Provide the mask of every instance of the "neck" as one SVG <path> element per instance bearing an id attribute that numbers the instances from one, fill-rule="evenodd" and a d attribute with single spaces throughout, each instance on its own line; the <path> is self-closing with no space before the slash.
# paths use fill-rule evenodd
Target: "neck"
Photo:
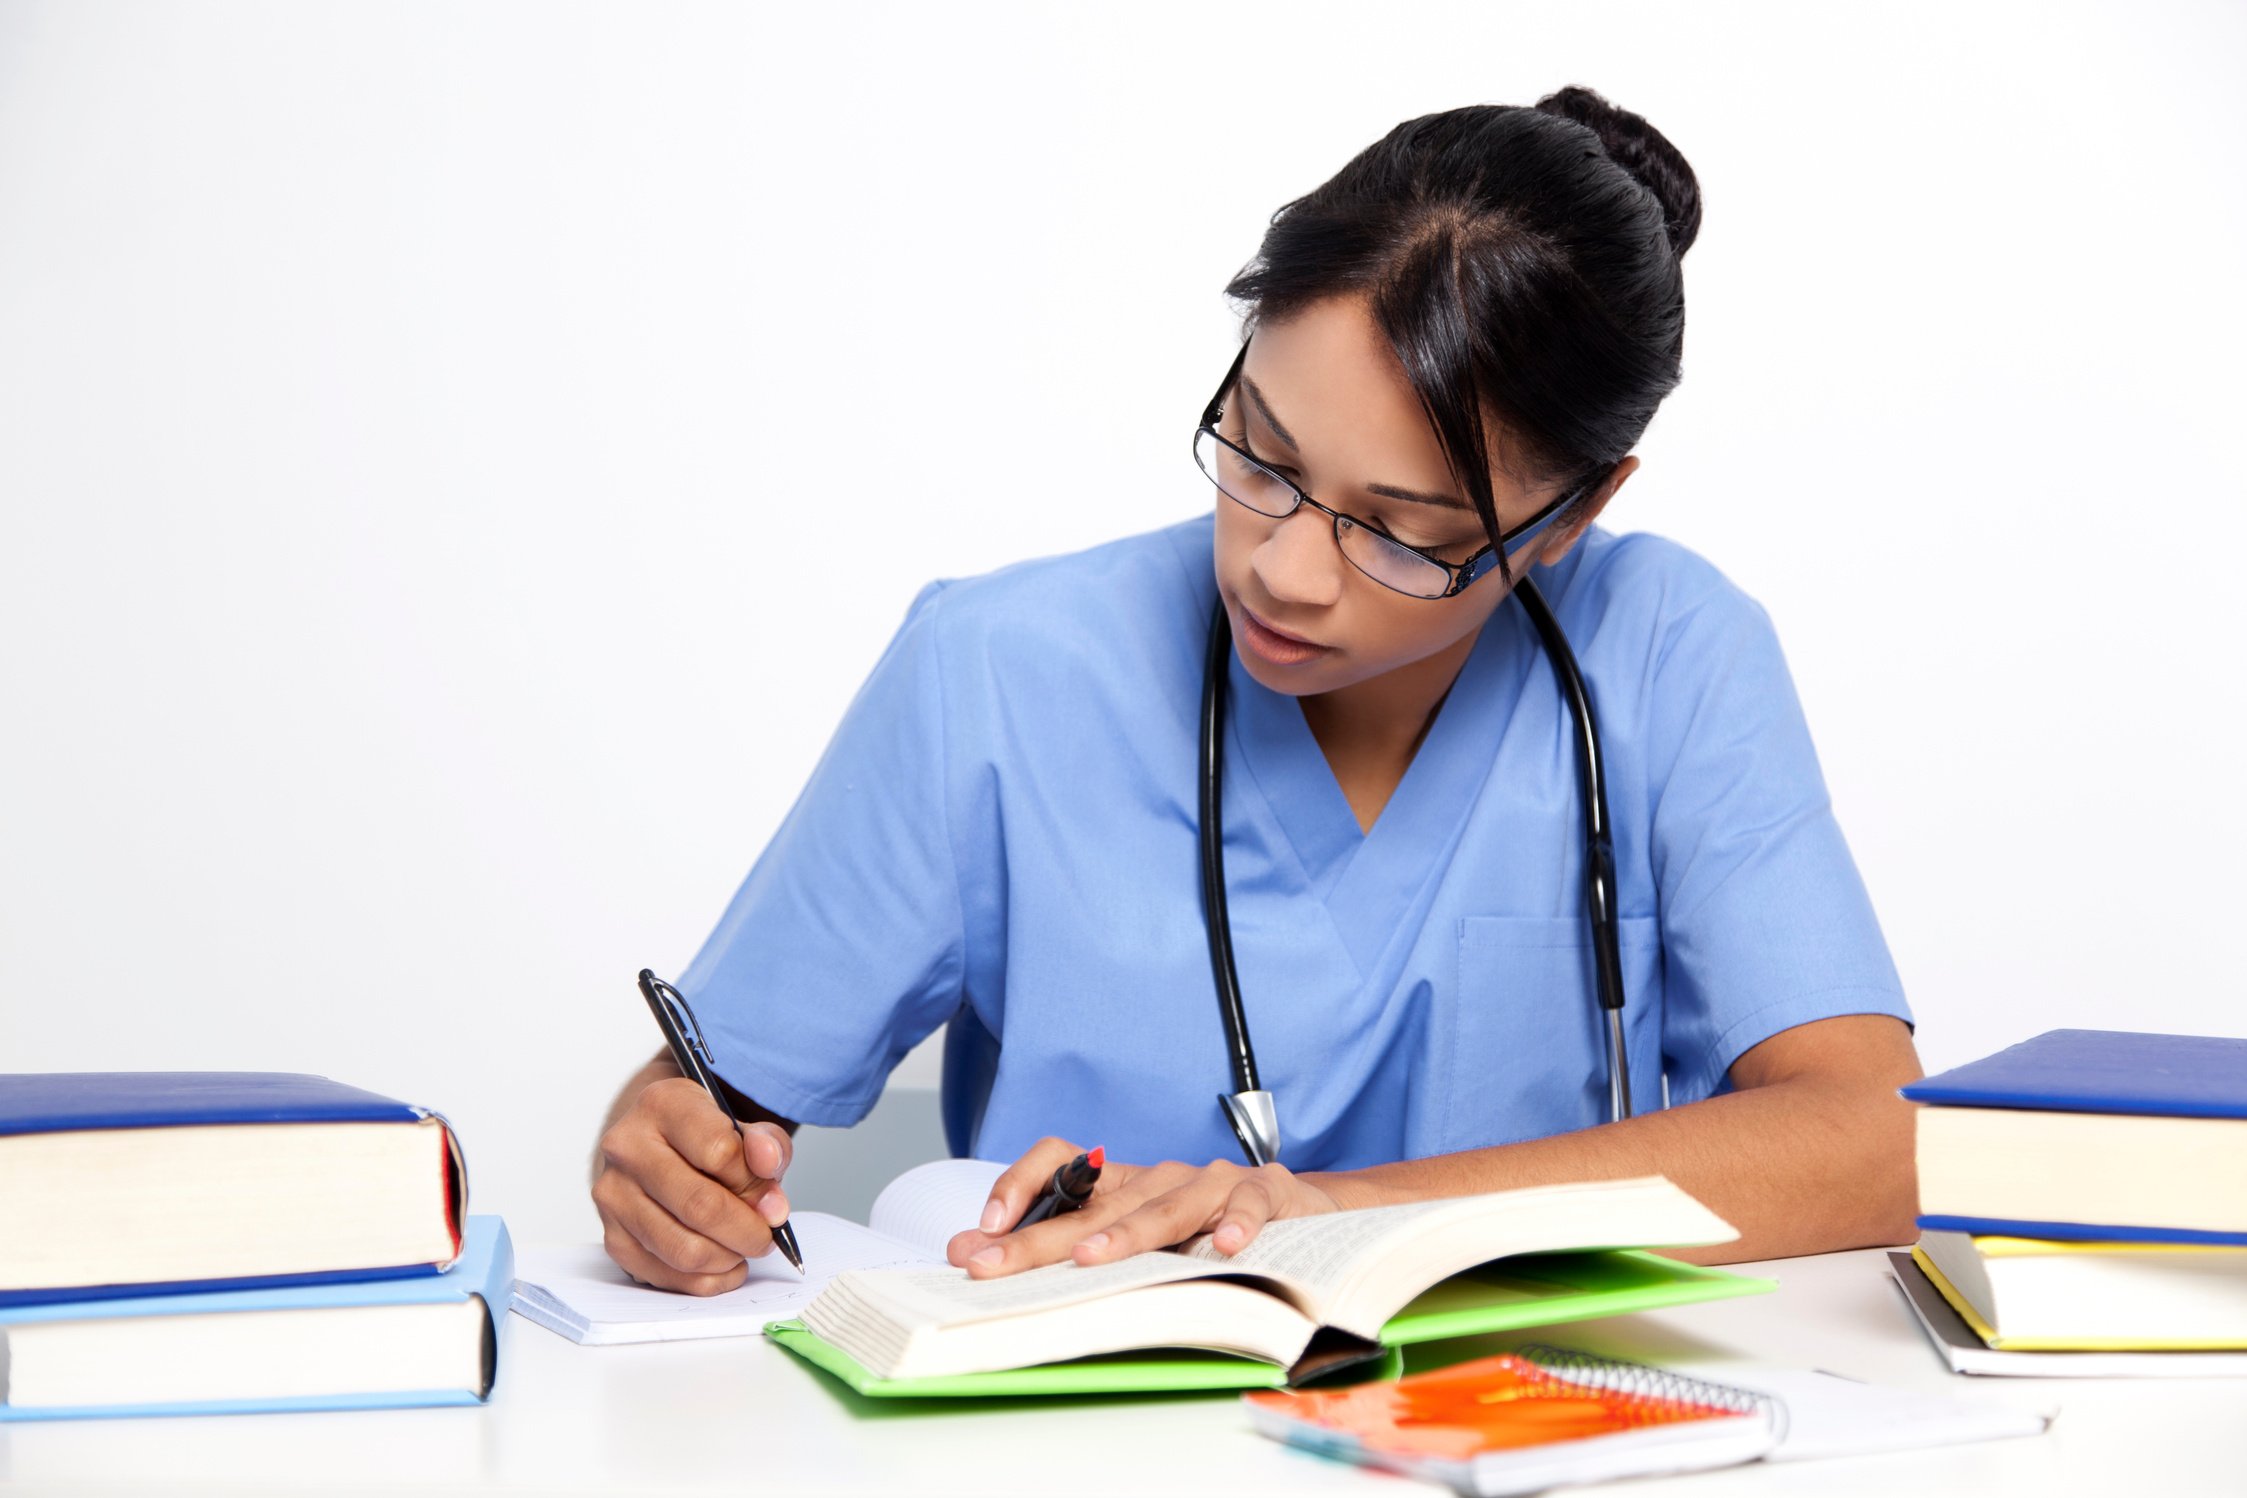
<path id="1" fill-rule="evenodd" d="M 1409 762 L 1479 637 L 1479 628 L 1436 653 L 1349 686 L 1299 699 L 1308 726 L 1330 761 L 1341 755 L 1352 759 L 1385 758 Z"/>

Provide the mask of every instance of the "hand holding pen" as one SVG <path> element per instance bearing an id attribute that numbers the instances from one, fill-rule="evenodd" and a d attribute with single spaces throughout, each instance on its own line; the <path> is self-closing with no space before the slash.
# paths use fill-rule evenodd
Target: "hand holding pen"
<path id="1" fill-rule="evenodd" d="M 639 984 L 681 1075 L 643 1086 L 602 1137 L 593 1194 L 603 1220 L 605 1247 L 621 1268 L 643 1283 L 700 1295 L 720 1293 L 744 1283 L 745 1261 L 777 1246 L 800 1270 L 801 1256 L 787 1223 L 787 1202 L 778 1184 L 793 1144 L 778 1122 L 741 1123 L 714 1071 L 691 1009 L 673 987 L 643 969 Z"/>
<path id="2" fill-rule="evenodd" d="M 1056 1168 L 1039 1195 L 1015 1225 L 1015 1231 L 1044 1221 L 1060 1213 L 1079 1210 L 1089 1201 L 1105 1162 L 1104 1147 L 1096 1146 Z"/>
<path id="3" fill-rule="evenodd" d="M 1296 1173 L 1277 1163 L 1251 1167 L 1221 1159 L 1199 1167 L 1172 1160 L 1145 1166 L 1106 1159 L 1093 1191 L 1089 1168 L 1096 1153 L 1051 1136 L 1029 1147 L 993 1184 L 981 1225 L 953 1235 L 946 1247 L 947 1261 L 979 1281 L 1069 1261 L 1085 1268 L 1111 1263 L 1142 1252 L 1193 1243 L 1196 1251 L 1228 1258 L 1246 1249 L 1273 1219 L 1304 1216 L 1381 1203 L 1378 1189 L 1346 1172 Z M 1066 1199 L 1047 1205 L 1048 1194 Z"/>
<path id="4" fill-rule="evenodd" d="M 975 1274 L 996 1269 L 1006 1251 L 992 1239 L 1012 1236 L 1082 1209 L 1092 1198 L 1106 1160 L 1104 1147 L 1097 1146 L 1064 1159 L 1049 1172 L 1017 1219 L 1010 1204 L 1030 1187 L 1024 1176 L 1027 1160 L 1019 1162 L 996 1183 L 978 1228 L 954 1235 L 947 1247 L 947 1259 Z M 1039 1151 L 1074 1148 L 1049 1139 L 1037 1147 Z"/>

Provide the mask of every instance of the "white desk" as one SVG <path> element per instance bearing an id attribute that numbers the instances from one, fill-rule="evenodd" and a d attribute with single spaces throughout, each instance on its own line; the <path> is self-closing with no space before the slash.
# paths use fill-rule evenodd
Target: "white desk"
<path id="1" fill-rule="evenodd" d="M 893 1494 L 1188 1494 L 1357 1493 L 1362 1498 L 1404 1498 L 1441 1491 L 1314 1458 L 1252 1434 L 1230 1396 L 991 1404 L 931 1414 L 859 1399 L 757 1338 L 586 1349 L 510 1316 L 496 1392 L 488 1407 L 0 1425 L 0 1481 L 11 1493 L 382 1492 Z M 1630 1498 L 1731 1494 L 1904 1495 L 2247 1494 L 2247 1380 L 2080 1381 L 1959 1378 L 1946 1372 L 1909 1318 L 1876 1250 L 1742 1266 L 1781 1280 L 1777 1294 L 1555 1328 L 1551 1340 L 1603 1352 L 1745 1359 L 1827 1369 L 1876 1382 L 1957 1393 L 2062 1414 L 2044 1436 L 1826 1462 L 1749 1467 L 1612 1488 Z"/>

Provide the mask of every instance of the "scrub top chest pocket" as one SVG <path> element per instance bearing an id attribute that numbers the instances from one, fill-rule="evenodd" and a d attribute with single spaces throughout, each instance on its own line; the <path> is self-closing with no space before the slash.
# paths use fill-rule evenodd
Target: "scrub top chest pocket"
<path id="1" fill-rule="evenodd" d="M 1586 917 L 1469 916 L 1458 919 L 1457 977 L 1448 1036 L 1439 1036 L 1437 1063 L 1444 1087 L 1443 1132 L 1461 1148 L 1512 1142 L 1607 1123 L 1608 1084 L 1603 1014 L 1587 996 L 1595 992 L 1592 937 Z M 1634 1114 L 1662 1106 L 1662 953 L 1658 918 L 1625 916 L 1617 924 L 1625 994 L 1624 1016 Z"/>

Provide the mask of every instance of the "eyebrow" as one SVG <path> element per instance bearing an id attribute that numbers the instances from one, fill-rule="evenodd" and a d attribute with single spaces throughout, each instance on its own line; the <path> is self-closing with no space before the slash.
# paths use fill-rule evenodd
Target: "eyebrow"
<path id="1" fill-rule="evenodd" d="M 1375 483 L 1362 486 L 1367 493 L 1440 507 L 1463 510 L 1472 509 L 1464 501 L 1448 495 L 1429 493 L 1397 486 Z M 1300 454 L 1299 444 L 1273 411 L 1263 393 L 1244 370 L 1240 377 L 1242 386 L 1276 436 L 1291 450 Z"/>

